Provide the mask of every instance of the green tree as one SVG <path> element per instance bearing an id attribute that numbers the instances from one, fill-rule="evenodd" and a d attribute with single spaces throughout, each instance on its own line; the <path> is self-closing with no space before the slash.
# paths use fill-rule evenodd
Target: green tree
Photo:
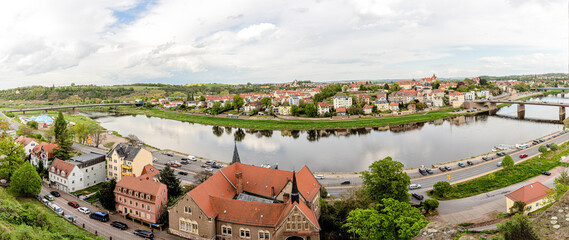
<path id="1" fill-rule="evenodd" d="M 543 153 L 547 152 L 548 149 L 547 148 L 545 145 L 541 145 L 538 149 L 539 152 Z"/>
<path id="2" fill-rule="evenodd" d="M 383 87 L 383 89 L 388 90 L 390 89 L 388 84 L 386 82 Z"/>
<path id="3" fill-rule="evenodd" d="M 400 90 L 400 87 L 398 83 L 397 82 L 395 83 L 390 87 L 389 92 L 395 92 Z"/>
<path id="4" fill-rule="evenodd" d="M 111 179 L 110 181 L 102 183 L 101 190 L 99 190 L 99 200 L 104 208 L 110 211 L 115 211 L 116 200 L 115 199 L 114 190 L 116 186 L 116 182 L 115 179 Z"/>
<path id="5" fill-rule="evenodd" d="M 452 189 L 452 187 L 449 182 L 445 181 L 439 181 L 433 185 L 433 193 L 437 196 L 441 197 L 445 197 Z"/>
<path id="6" fill-rule="evenodd" d="M 216 115 L 220 113 L 222 109 L 222 105 L 221 102 L 215 102 L 212 107 L 211 109 L 211 113 L 214 115 Z"/>
<path id="7" fill-rule="evenodd" d="M 93 124 L 82 123 L 78 123 L 73 127 L 75 135 L 77 139 L 77 141 L 83 144 L 86 144 L 88 139 L 90 135 L 97 131 L 97 126 Z"/>
<path id="8" fill-rule="evenodd" d="M 168 198 L 172 197 L 176 197 L 180 195 L 182 193 L 181 184 L 180 186 L 181 180 L 176 177 L 174 171 L 170 166 L 166 166 L 163 171 L 160 172 L 159 182 L 163 183 L 167 186 L 168 194 Z"/>
<path id="9" fill-rule="evenodd" d="M 426 199 L 426 200 L 421 203 L 421 204 L 426 211 L 428 213 L 433 210 L 437 209 L 439 205 L 439 201 L 435 199 Z"/>
<path id="10" fill-rule="evenodd" d="M 509 169 L 514 166 L 514 161 L 510 155 L 506 155 L 502 161 L 501 165 L 505 168 L 503 169 Z"/>
<path id="11" fill-rule="evenodd" d="M 431 85 L 433 89 L 438 89 L 440 85 L 440 82 L 438 80 L 433 82 L 432 81 Z"/>
<path id="12" fill-rule="evenodd" d="M 205 101 L 206 100 L 205 95 L 204 97 L 203 95 L 199 97 L 199 101 Z"/>
<path id="13" fill-rule="evenodd" d="M 295 116 L 299 116 L 300 112 L 299 107 L 297 105 L 293 105 L 292 104 L 291 109 L 290 111 L 291 115 Z"/>
<path id="14" fill-rule="evenodd" d="M 393 161 L 391 157 L 386 157 L 386 158 L 376 161 L 370 165 L 368 170 L 362 172 L 363 189 L 369 197 L 379 203 L 382 199 L 391 198 L 403 202 L 407 202 L 410 200 L 407 188 L 410 183 L 410 178 L 403 170 L 403 164 L 397 161 Z"/>
<path id="15" fill-rule="evenodd" d="M 316 117 L 317 115 L 317 111 L 316 106 L 312 103 L 307 103 L 304 108 L 305 110 L 306 115 L 308 115 L 310 117 Z"/>
<path id="16" fill-rule="evenodd" d="M 38 122 L 34 121 L 29 121 L 25 124 L 28 126 L 32 128 L 37 130 L 38 128 Z"/>
<path id="17" fill-rule="evenodd" d="M 524 214 L 524 213 L 526 210 L 526 203 L 522 201 L 515 201 L 510 209 L 509 208 L 510 213 L 515 214 Z"/>
<path id="18" fill-rule="evenodd" d="M 505 240 L 517 240 L 521 239 L 526 240 L 538 240 L 539 238 L 535 232 L 531 223 L 531 222 L 527 216 L 522 214 L 517 214 L 511 219 L 498 224 L 498 230 L 503 236 Z"/>
<path id="19" fill-rule="evenodd" d="M 40 177 L 30 162 L 26 162 L 17 170 L 13 174 L 10 179 L 10 190 L 14 193 L 20 196 L 33 196 L 39 194 L 42 185 L 42 181 Z"/>
<path id="20" fill-rule="evenodd" d="M 14 143 L 12 137 L 8 137 L 0 140 L 0 157 L 4 157 L 0 159 L 0 179 L 10 179 L 13 173 L 24 163 L 25 159 L 25 154 L 23 146 L 18 144 Z"/>
<path id="21" fill-rule="evenodd" d="M 266 98 L 261 99 L 261 103 L 266 107 L 264 108 L 269 108 L 272 104 L 272 99 L 268 97 L 264 97 Z"/>
<path id="22" fill-rule="evenodd" d="M 233 96 L 233 101 L 232 105 L 235 110 L 238 111 L 239 111 L 239 110 L 244 104 L 244 100 L 238 93 L 237 95 Z"/>
<path id="23" fill-rule="evenodd" d="M 554 180 L 554 190 L 556 190 L 549 193 L 551 197 L 555 198 L 553 199 L 558 199 L 566 193 L 569 189 L 569 173 L 566 171 L 562 171 Z"/>
<path id="24" fill-rule="evenodd" d="M 62 111 L 60 110 L 56 119 L 54 123 L 54 131 L 55 143 L 59 145 L 53 149 L 54 157 L 64 160 L 70 159 L 72 148 L 72 144 L 69 131 L 67 128 L 67 123 L 63 116 Z"/>
<path id="25" fill-rule="evenodd" d="M 558 145 L 555 143 L 551 143 L 549 148 L 553 151 L 559 150 L 557 149 L 559 148 Z"/>
<path id="26" fill-rule="evenodd" d="M 421 213 L 419 209 L 413 207 L 407 202 L 401 202 L 391 198 L 386 198 L 374 208 L 362 209 L 356 209 L 350 212 L 344 225 L 348 230 L 349 233 L 354 233 L 364 239 L 411 239 L 417 235 L 421 229 L 425 227 L 428 223 L 425 218 Z"/>
<path id="27" fill-rule="evenodd" d="M 224 111 L 226 111 L 232 109 L 232 105 L 230 101 L 226 101 L 224 104 L 223 112 Z"/>

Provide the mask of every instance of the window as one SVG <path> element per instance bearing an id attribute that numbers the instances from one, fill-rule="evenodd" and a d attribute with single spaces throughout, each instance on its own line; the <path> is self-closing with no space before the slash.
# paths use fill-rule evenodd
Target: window
<path id="1" fill-rule="evenodd" d="M 191 215 L 191 208 L 189 206 L 185 206 L 184 208 L 184 212 L 186 213 L 190 213 Z"/>
<path id="2" fill-rule="evenodd" d="M 135 206 L 138 207 L 138 202 L 135 202 Z"/>
<path id="3" fill-rule="evenodd" d="M 138 216 L 139 215 L 138 211 L 135 210 L 135 215 Z"/>
<path id="4" fill-rule="evenodd" d="M 228 226 L 222 226 L 222 234 L 225 235 L 231 235 L 232 233 L 232 228 Z"/>
<path id="5" fill-rule="evenodd" d="M 121 187 L 119 187 L 116 189 L 120 192 L 121 191 Z"/>
<path id="6" fill-rule="evenodd" d="M 141 205 L 142 210 L 143 209 L 145 208 L 145 204 L 143 202 Z"/>
<path id="7" fill-rule="evenodd" d="M 134 196 L 138 198 L 139 195 L 137 191 L 136 193 L 135 191 Z"/>
<path id="8" fill-rule="evenodd" d="M 179 230 L 191 232 L 197 234 L 198 234 L 198 226 L 197 222 L 188 220 L 181 218 L 179 220 L 180 225 L 179 226 Z"/>
<path id="9" fill-rule="evenodd" d="M 241 227 L 240 232 L 240 237 L 245 238 L 250 238 L 250 230 L 248 229 L 242 229 Z"/>
<path id="10" fill-rule="evenodd" d="M 149 205 L 147 205 L 147 210 L 150 211 L 151 210 L 151 206 Z"/>
<path id="11" fill-rule="evenodd" d="M 146 215 L 146 216 L 149 221 L 151 219 L 151 215 L 149 214 Z"/>
<path id="12" fill-rule="evenodd" d="M 119 202 L 121 202 L 122 201 L 122 197 L 119 196 Z"/>
<path id="13" fill-rule="evenodd" d="M 149 202 L 150 201 L 151 195 L 147 195 L 146 198 Z"/>
<path id="14" fill-rule="evenodd" d="M 130 201 L 129 199 L 129 204 L 132 205 L 133 204 L 131 199 Z"/>

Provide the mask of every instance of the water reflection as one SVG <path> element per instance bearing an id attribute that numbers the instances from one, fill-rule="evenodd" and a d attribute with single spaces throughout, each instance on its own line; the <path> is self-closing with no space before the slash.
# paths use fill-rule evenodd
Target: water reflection
<path id="1" fill-rule="evenodd" d="M 222 136 L 224 132 L 223 128 L 218 126 L 213 126 L 212 129 L 213 134 L 218 137 Z"/>

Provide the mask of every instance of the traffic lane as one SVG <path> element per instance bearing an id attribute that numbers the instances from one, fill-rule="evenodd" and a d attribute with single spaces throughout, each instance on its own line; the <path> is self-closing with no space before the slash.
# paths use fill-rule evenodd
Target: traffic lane
<path id="1" fill-rule="evenodd" d="M 330 178 L 318 179 L 318 181 L 322 186 L 327 187 L 337 186 L 341 186 L 343 182 L 349 181 L 349 184 L 347 185 L 361 185 L 363 181 L 362 180 L 360 177 L 352 177 L 348 178 Z"/>
<path id="2" fill-rule="evenodd" d="M 462 180 L 477 176 L 501 168 L 497 166 L 497 163 L 501 161 L 504 158 L 500 158 L 486 163 L 482 165 L 476 165 L 462 169 L 459 171 L 452 172 L 454 171 L 447 172 L 451 177 L 451 184 L 456 182 Z M 448 181 L 446 173 L 442 175 L 434 176 L 430 178 L 415 180 L 411 182 L 421 184 L 423 188 L 431 188 L 436 182 L 443 181 Z M 520 154 L 528 154 L 530 157 L 538 153 L 539 144 L 528 149 L 518 150 L 510 153 L 515 162 L 521 161 Z M 555 138 L 551 142 L 547 141 L 540 144 L 545 144 L 552 142 L 559 144 L 569 139 L 569 134 L 564 134 L 560 136 Z"/>
<path id="3" fill-rule="evenodd" d="M 100 149 L 86 146 L 81 144 L 75 143 L 73 143 L 72 146 L 72 148 L 81 152 L 86 153 L 95 152 L 101 154 L 106 154 L 107 152 L 107 151 Z"/>
<path id="4" fill-rule="evenodd" d="M 123 231 L 113 227 L 110 227 L 110 222 L 117 220 L 116 217 L 112 216 L 110 217 L 110 221 L 106 223 L 101 222 L 90 218 L 88 214 L 84 214 L 80 212 L 76 209 L 68 205 L 68 201 L 74 201 L 78 202 L 80 206 L 84 206 L 88 208 L 91 212 L 100 211 L 97 208 L 83 201 L 81 201 L 77 198 L 72 196 L 65 193 L 60 192 L 61 197 L 55 197 L 53 202 L 63 209 L 63 214 L 70 215 L 76 219 L 76 225 L 82 228 L 85 223 L 85 229 L 93 233 L 97 232 L 97 235 L 100 235 L 108 237 L 113 237 L 113 239 L 131 239 L 136 236 L 131 232 L 129 231 L 131 226 L 129 226 L 129 230 Z M 42 187 L 42 196 L 49 193 L 49 192 L 54 190 L 53 189 Z"/>

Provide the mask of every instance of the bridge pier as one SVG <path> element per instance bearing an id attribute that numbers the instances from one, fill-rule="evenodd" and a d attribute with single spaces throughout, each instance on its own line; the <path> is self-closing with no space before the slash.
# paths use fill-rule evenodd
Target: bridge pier
<path id="1" fill-rule="evenodd" d="M 562 98 L 564 98 L 565 92 L 565 90 L 562 90 L 561 95 Z"/>
<path id="2" fill-rule="evenodd" d="M 76 112 L 76 108 L 74 106 L 72 109 L 72 113 L 75 114 Z"/>
<path id="3" fill-rule="evenodd" d="M 519 103 L 518 106 L 518 118 L 520 119 L 524 119 L 525 117 L 525 104 L 523 104 Z"/>
<path id="4" fill-rule="evenodd" d="M 489 111 L 489 115 L 495 115 L 497 112 L 497 107 L 496 103 L 490 102 L 487 103 L 487 104 Z"/>
<path id="5" fill-rule="evenodd" d="M 566 111 L 565 107 L 561 106 L 559 108 L 559 117 L 560 121 L 561 121 L 565 120 L 566 112 Z"/>
<path id="6" fill-rule="evenodd" d="M 22 114 L 25 115 L 25 111 L 22 111 Z"/>

